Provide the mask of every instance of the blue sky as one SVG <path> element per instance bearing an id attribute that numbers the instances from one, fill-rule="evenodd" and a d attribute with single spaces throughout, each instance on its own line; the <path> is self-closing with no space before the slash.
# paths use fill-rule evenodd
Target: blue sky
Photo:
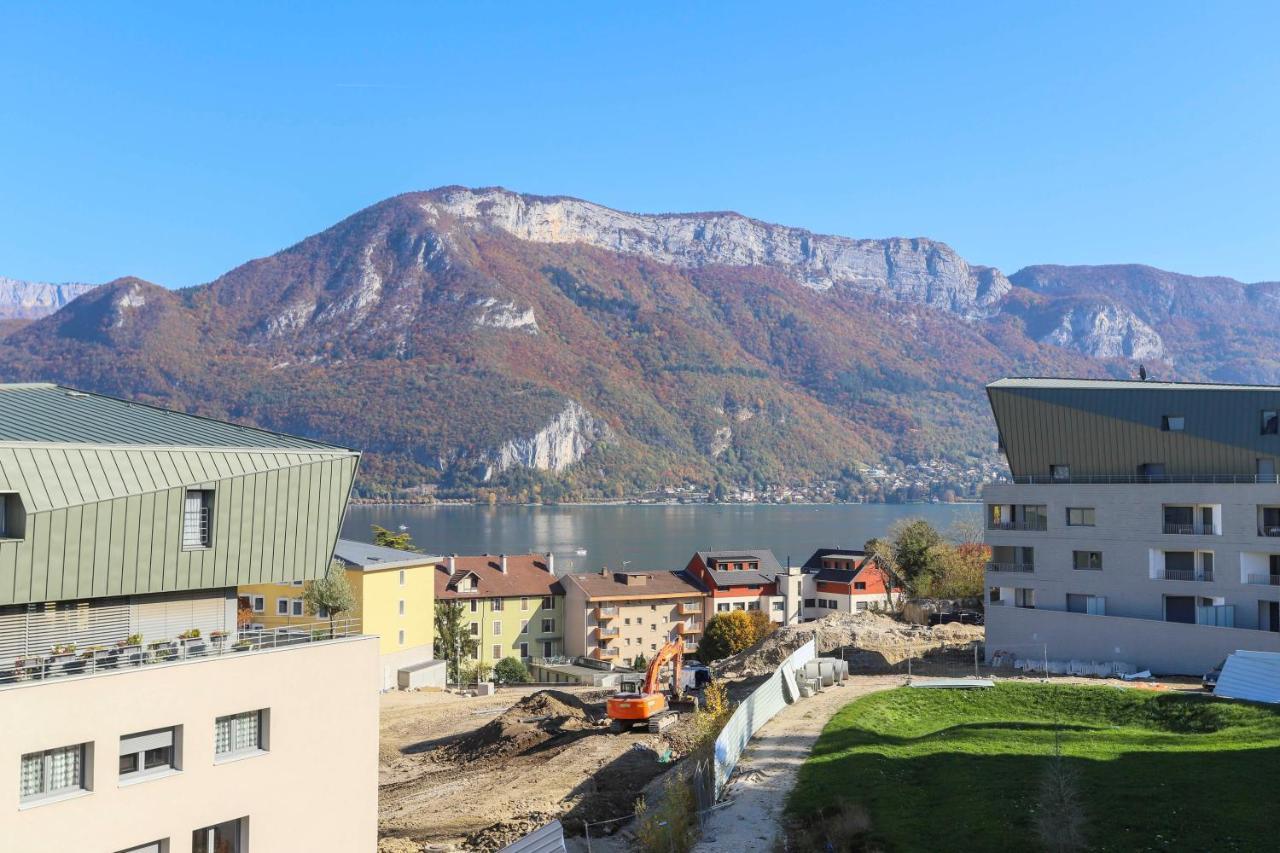
<path id="1" fill-rule="evenodd" d="M 1280 280 L 1280 53 L 1275 46 L 1280 4 L 1109 3 L 911 4 L 588 3 L 208 4 L 195 11 L 161 3 L 9 3 L 0 6 L 0 274 L 29 279 L 100 281 L 132 273 L 173 287 L 205 282 L 245 260 L 277 251 L 388 195 L 447 184 L 500 185 L 525 192 L 574 195 L 624 209 L 648 212 L 731 209 L 762 219 L 858 237 L 927 236 L 949 242 L 970 260 L 1011 271 L 1030 263 L 1142 262 L 1189 273 Z"/>

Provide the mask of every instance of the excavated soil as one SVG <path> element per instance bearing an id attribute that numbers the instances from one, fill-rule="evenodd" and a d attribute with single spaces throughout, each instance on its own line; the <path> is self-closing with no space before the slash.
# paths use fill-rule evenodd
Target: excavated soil
<path id="1" fill-rule="evenodd" d="M 532 751 L 553 740 L 596 729 L 605 717 L 601 708 L 590 706 L 574 695 L 549 689 L 527 696 L 493 720 L 475 731 L 441 748 L 438 758 L 467 764 L 504 759 Z"/>
<path id="2" fill-rule="evenodd" d="M 908 657 L 917 656 L 948 647 L 984 639 L 982 627 L 952 623 L 931 627 L 905 623 L 875 612 L 865 611 L 853 613 L 835 613 L 813 622 L 779 628 L 758 644 L 735 655 L 712 664 L 712 673 L 721 678 L 746 678 L 767 675 L 792 653 L 811 638 L 816 638 L 817 651 L 821 655 L 843 650 L 853 653 L 850 659 L 851 669 L 867 671 L 891 668 Z"/>

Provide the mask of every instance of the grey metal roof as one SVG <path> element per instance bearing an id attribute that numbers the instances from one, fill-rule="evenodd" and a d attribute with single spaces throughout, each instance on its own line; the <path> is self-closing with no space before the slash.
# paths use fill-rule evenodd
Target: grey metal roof
<path id="1" fill-rule="evenodd" d="M 1217 696 L 1267 703 L 1280 703 L 1280 653 L 1239 650 L 1227 658 L 1213 692 Z"/>
<path id="2" fill-rule="evenodd" d="M 763 549 L 714 550 L 696 552 L 708 568 L 708 572 L 718 585 L 761 585 L 773 583 L 777 575 L 782 572 L 782 568 L 771 550 Z M 753 560 L 758 562 L 760 567 L 759 571 L 710 569 L 710 560 L 729 562 Z"/>
<path id="3" fill-rule="evenodd" d="M 302 438 L 234 424 L 44 383 L 0 384 L 0 443 L 107 445 L 112 446 L 149 446 L 270 449 L 335 451 L 341 448 Z"/>
<path id="4" fill-rule="evenodd" d="M 803 567 L 806 571 L 822 568 L 822 559 L 826 558 L 856 560 L 866 557 L 865 550 L 841 547 L 837 547 L 819 548 L 804 562 Z"/>
<path id="5" fill-rule="evenodd" d="M 365 570 L 375 570 L 416 566 L 437 563 L 442 557 L 406 551 L 340 538 L 335 548 L 334 556 L 349 567 Z"/>

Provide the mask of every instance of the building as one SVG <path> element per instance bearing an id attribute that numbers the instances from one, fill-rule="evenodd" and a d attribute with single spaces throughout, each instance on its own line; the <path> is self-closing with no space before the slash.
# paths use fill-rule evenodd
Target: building
<path id="1" fill-rule="evenodd" d="M 887 605 L 885 580 L 864 551 L 844 548 L 823 548 L 817 550 L 803 565 L 804 580 L 803 591 L 802 618 L 807 621 L 825 616 L 832 612 L 858 612 L 883 608 Z M 897 589 L 895 595 L 902 594 Z"/>
<path id="2" fill-rule="evenodd" d="M 377 742 L 376 643 L 341 624 L 269 632 L 238 629 L 236 588 L 239 584 L 303 581 L 321 576 L 329 564 L 359 455 L 336 447 L 42 384 L 0 386 L 0 729 L 0 834 L 5 849 L 19 851 L 120 851 L 373 850 L 376 843 Z"/>
<path id="3" fill-rule="evenodd" d="M 334 551 L 334 562 L 344 568 L 356 601 L 353 612 L 341 614 L 342 618 L 354 620 L 360 634 L 378 636 L 382 686 L 384 690 L 397 687 L 401 669 L 415 667 L 433 660 L 435 569 L 440 557 L 405 551 L 339 538 Z M 306 614 L 303 599 L 305 585 L 302 581 L 239 586 L 240 611 L 251 625 L 272 629 L 299 623 L 314 623 L 318 617 Z M 413 677 L 413 686 L 445 686 L 442 661 L 438 672 Z"/>
<path id="4" fill-rule="evenodd" d="M 1055 379 L 1003 379 L 988 386 L 988 394 L 1013 482 L 990 484 L 985 489 L 986 540 L 993 550 L 985 581 L 989 589 L 986 624 L 988 656 L 1001 651 L 1059 659 L 1120 660 L 1161 673 L 1202 673 L 1236 650 L 1280 651 L 1280 487 L 1275 464 L 1280 455 L 1280 387 Z"/>
<path id="5" fill-rule="evenodd" d="M 684 571 L 614 572 L 605 569 L 599 572 L 567 575 L 563 578 L 567 622 L 565 640 L 567 654 L 628 666 L 639 654 L 650 660 L 655 652 L 670 640 L 683 637 L 687 651 L 694 652 L 704 626 L 705 590 Z"/>
<path id="6" fill-rule="evenodd" d="M 565 621 L 564 589 L 555 575 L 554 554 L 486 555 L 475 556 L 448 556 L 434 565 L 434 587 L 437 604 L 456 601 L 464 606 L 464 618 L 478 647 L 472 658 L 491 665 L 506 657 L 516 657 L 527 663 L 538 659 L 559 658 L 565 655 L 564 629 Z"/>
<path id="7" fill-rule="evenodd" d="M 684 570 L 707 590 L 706 616 L 708 620 L 716 614 L 736 610 L 762 610 L 768 613 L 771 621 L 782 623 L 788 621 L 785 595 L 778 590 L 777 576 L 784 572 L 771 550 L 716 550 L 695 552 Z"/>

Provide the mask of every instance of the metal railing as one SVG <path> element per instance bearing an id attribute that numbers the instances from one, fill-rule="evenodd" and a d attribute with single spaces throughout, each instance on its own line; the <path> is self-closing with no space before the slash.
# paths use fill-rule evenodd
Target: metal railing
<path id="1" fill-rule="evenodd" d="M 113 646 L 78 650 L 75 646 L 57 647 L 58 653 L 32 655 L 0 664 L 0 689 L 18 684 L 76 676 L 86 676 L 159 665 L 220 658 L 361 635 L 359 619 L 338 620 L 291 625 L 273 629 L 245 629 L 220 635 L 212 634 L 206 637 L 178 638 L 129 644 L 125 639 Z"/>
<path id="2" fill-rule="evenodd" d="M 1047 475 L 1018 476 L 1011 478 L 1013 483 L 1022 485 L 1079 484 L 1105 485 L 1110 484 L 1175 484 L 1188 483 L 1211 484 L 1280 484 L 1280 476 L 1236 475 L 1175 475 L 1109 474 L 1111 475 L 1082 475 L 1060 478 Z"/>
<path id="3" fill-rule="evenodd" d="M 598 647 L 594 650 L 599 658 L 615 657 L 620 654 L 620 650 L 616 647 L 602 648 Z"/>
<path id="4" fill-rule="evenodd" d="M 1156 579 L 1178 581 L 1208 582 L 1212 582 L 1214 578 L 1212 570 L 1187 570 L 1165 569 L 1157 572 Z"/>
<path id="5" fill-rule="evenodd" d="M 1002 572 L 1029 573 L 1034 572 L 1034 564 L 1027 563 L 1007 562 L 993 562 L 987 564 L 988 570 L 994 572 Z"/>
<path id="6" fill-rule="evenodd" d="M 1248 574 L 1246 583 L 1253 585 L 1263 585 L 1280 586 L 1280 574 Z"/>
<path id="7" fill-rule="evenodd" d="M 1036 520 L 1023 520 L 1004 522 L 994 522 L 988 521 L 987 526 L 987 530 L 1028 531 L 1035 531 L 1042 532 L 1047 530 L 1047 521 L 1042 519 Z"/>
<path id="8" fill-rule="evenodd" d="M 618 606 L 598 606 L 596 609 L 596 614 L 597 618 L 612 618 L 618 615 Z"/>
<path id="9" fill-rule="evenodd" d="M 621 630 L 617 627 L 610 627 L 601 625 L 596 627 L 600 637 L 607 638 L 614 638 L 619 636 Z"/>
<path id="10" fill-rule="evenodd" d="M 1163 525 L 1163 531 L 1165 534 L 1188 535 L 1221 535 L 1214 525 L 1192 524 L 1178 524 L 1165 522 Z"/>
<path id="11" fill-rule="evenodd" d="M 679 612 L 682 614 L 699 614 L 703 612 L 703 604 L 700 602 L 682 602 L 679 606 Z"/>
<path id="12" fill-rule="evenodd" d="M 1259 525 L 1258 532 L 1258 536 L 1269 537 L 1280 537 L 1280 526 L 1264 525 Z"/>

